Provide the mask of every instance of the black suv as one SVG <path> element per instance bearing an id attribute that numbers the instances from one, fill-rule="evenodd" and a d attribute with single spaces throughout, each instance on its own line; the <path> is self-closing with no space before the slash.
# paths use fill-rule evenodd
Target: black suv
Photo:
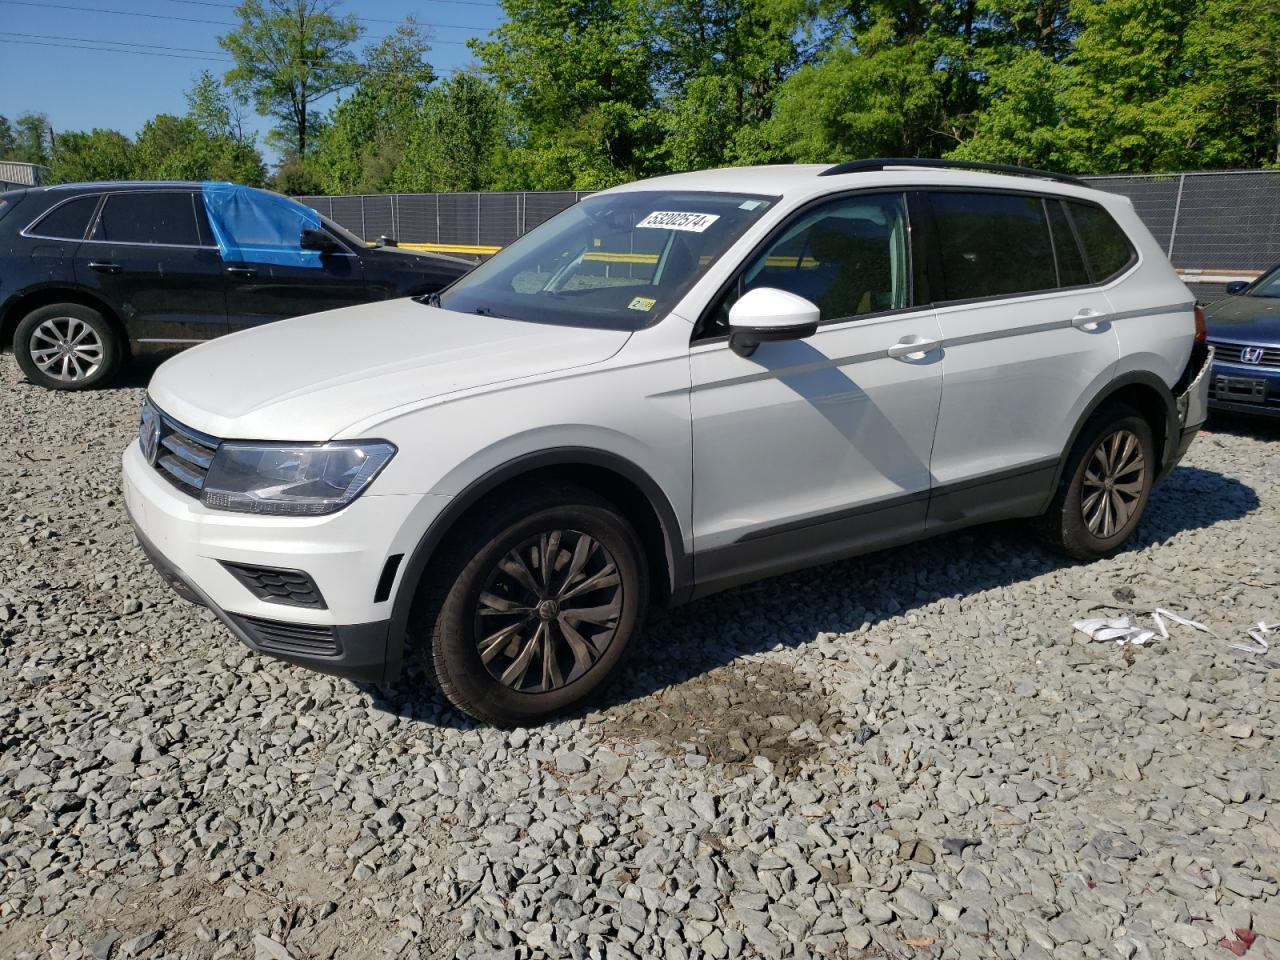
<path id="1" fill-rule="evenodd" d="M 20 366 L 30 380 L 52 389 L 81 389 L 106 383 L 128 356 L 179 349 L 227 333 L 272 321 L 375 300 L 426 294 L 439 290 L 472 268 L 465 260 L 368 244 L 314 211 L 277 194 L 226 185 L 173 182 L 112 182 L 50 186 L 0 193 L 0 346 L 12 346 Z M 209 185 L 233 191 L 242 230 L 250 235 L 260 226 L 265 233 L 230 244 L 226 224 L 212 223 L 205 204 Z M 292 216 L 306 227 L 281 237 L 278 231 Z"/>

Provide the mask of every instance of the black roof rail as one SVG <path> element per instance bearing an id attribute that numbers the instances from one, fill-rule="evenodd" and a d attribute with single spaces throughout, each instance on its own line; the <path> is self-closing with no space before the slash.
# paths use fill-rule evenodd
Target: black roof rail
<path id="1" fill-rule="evenodd" d="M 818 176 L 831 176 L 851 173 L 880 171 L 892 167 L 913 167 L 937 169 L 950 169 L 1004 174 L 1044 179 L 1085 187 L 1090 186 L 1081 179 L 1064 174 L 1013 165 L 970 161 L 923 158 L 874 158 L 844 162 L 830 167 L 822 171 Z"/>

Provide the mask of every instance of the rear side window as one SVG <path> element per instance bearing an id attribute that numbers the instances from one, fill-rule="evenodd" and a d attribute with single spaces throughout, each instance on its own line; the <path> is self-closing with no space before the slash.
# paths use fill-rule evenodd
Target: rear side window
<path id="1" fill-rule="evenodd" d="M 55 207 L 43 216 L 28 232 L 37 236 L 71 240 L 82 240 L 99 199 L 98 194 L 74 198 Z"/>
<path id="2" fill-rule="evenodd" d="M 1047 198 L 1046 202 L 1058 265 L 1060 286 L 1066 287 L 1089 284 L 1089 275 L 1075 235 L 1072 229 L 1061 201 Z"/>
<path id="3" fill-rule="evenodd" d="M 1052 289 L 1058 285 L 1047 217 L 1040 197 L 1006 194 L 949 192 L 933 192 L 930 197 L 935 221 L 943 277 L 939 299 L 946 301 L 966 300 Z"/>
<path id="4" fill-rule="evenodd" d="M 92 236 L 97 241 L 171 245 L 200 246 L 200 238 L 196 223 L 193 194 L 189 192 L 132 192 L 109 195 Z"/>
<path id="5" fill-rule="evenodd" d="M 1135 256 L 1135 252 L 1125 233 L 1108 213 L 1100 207 L 1068 200 L 1067 205 L 1081 241 L 1094 282 L 1102 282 L 1116 275 L 1126 268 Z"/>

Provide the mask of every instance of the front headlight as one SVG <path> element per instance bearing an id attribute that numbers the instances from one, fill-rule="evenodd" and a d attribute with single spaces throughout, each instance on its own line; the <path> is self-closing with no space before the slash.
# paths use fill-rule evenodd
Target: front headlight
<path id="1" fill-rule="evenodd" d="M 225 441 L 220 445 L 209 469 L 201 495 L 202 504 L 213 509 L 272 515 L 313 516 L 335 512 L 353 501 L 371 482 L 396 452 L 395 446 L 385 440 L 332 442 L 324 445 L 255 443 Z"/>

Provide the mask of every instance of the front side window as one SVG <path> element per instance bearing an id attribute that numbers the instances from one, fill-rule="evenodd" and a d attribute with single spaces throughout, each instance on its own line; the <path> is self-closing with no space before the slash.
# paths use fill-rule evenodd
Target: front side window
<path id="1" fill-rule="evenodd" d="M 98 205 L 99 195 L 95 194 L 72 199 L 56 206 L 28 230 L 31 234 L 45 237 L 72 240 L 83 240 L 91 216 Z"/>
<path id="2" fill-rule="evenodd" d="M 1109 214 L 1100 207 L 1090 204 L 1068 201 L 1067 206 L 1081 241 L 1092 275 L 1093 282 L 1100 283 L 1113 277 L 1126 268 L 1135 255 L 1133 248 L 1124 232 Z"/>
<path id="3" fill-rule="evenodd" d="M 189 192 L 160 192 L 138 191 L 109 195 L 101 213 L 91 239 L 96 241 L 166 245 L 200 246 L 200 238 L 196 223 L 193 194 Z"/>
<path id="4" fill-rule="evenodd" d="M 752 223 L 773 204 L 773 198 L 725 193 L 682 191 L 634 191 L 588 197 L 524 236 L 451 286 L 439 298 L 439 305 L 450 310 L 535 322 L 616 329 L 641 329 L 659 320 Z"/>
<path id="5" fill-rule="evenodd" d="M 1048 224 L 1040 197 L 1009 194 L 938 191 L 930 195 L 941 258 L 942 279 L 940 301 L 954 301 L 1011 295 L 1050 289 L 1057 285 L 1055 264 Z"/>
<path id="6" fill-rule="evenodd" d="M 747 291 L 757 288 L 776 288 L 801 296 L 818 306 L 822 323 L 907 307 L 910 302 L 910 265 L 907 210 L 902 194 L 859 194 L 824 203 L 808 210 L 786 226 L 773 242 L 748 263 L 738 280 L 713 311 L 706 335 L 714 336 L 727 334 L 729 308 Z"/>

